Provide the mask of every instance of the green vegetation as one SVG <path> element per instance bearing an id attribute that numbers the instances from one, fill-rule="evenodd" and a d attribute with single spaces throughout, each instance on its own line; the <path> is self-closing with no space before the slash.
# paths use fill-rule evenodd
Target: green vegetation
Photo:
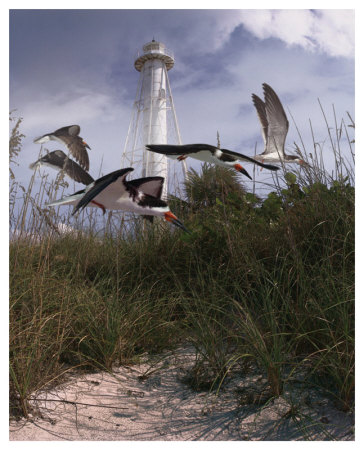
<path id="1" fill-rule="evenodd" d="M 352 410 L 354 398 L 354 200 L 353 173 L 338 153 L 338 142 L 331 142 L 335 148 L 336 172 L 329 176 L 323 169 L 319 155 L 314 154 L 310 161 L 311 167 L 294 173 L 283 170 L 274 188 L 264 200 L 246 191 L 240 183 L 241 177 L 228 170 L 204 165 L 199 173 L 191 171 L 183 200 L 170 198 L 171 208 L 193 234 L 187 235 L 162 223 L 145 224 L 139 219 L 131 219 L 126 227 L 122 215 L 105 215 L 104 226 L 96 230 L 95 211 L 84 212 L 73 226 L 81 231 L 70 234 L 61 234 L 55 224 L 68 221 L 70 217 L 42 208 L 46 198 L 61 195 L 65 183 L 60 174 L 54 184 L 43 179 L 36 195 L 32 194 L 34 176 L 28 189 L 21 188 L 11 179 L 10 222 L 24 236 L 10 242 L 10 390 L 11 406 L 26 415 L 31 393 L 61 380 L 66 371 L 73 367 L 111 369 L 112 365 L 137 361 L 140 354 L 158 352 L 188 341 L 196 347 L 196 364 L 187 381 L 196 389 L 218 388 L 233 366 L 244 374 L 249 364 L 256 364 L 267 378 L 270 396 L 281 395 L 285 383 L 304 373 L 304 382 L 323 386 L 343 410 Z M 22 137 L 17 126 L 10 141 L 11 159 L 20 150 Z M 13 204 L 20 192 L 24 200 L 18 211 Z M 41 240 L 31 236 L 42 229 Z"/>

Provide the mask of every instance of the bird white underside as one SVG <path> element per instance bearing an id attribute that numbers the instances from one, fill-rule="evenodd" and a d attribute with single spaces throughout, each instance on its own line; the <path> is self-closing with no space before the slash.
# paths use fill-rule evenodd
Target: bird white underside
<path id="1" fill-rule="evenodd" d="M 34 140 L 34 143 L 41 144 L 51 141 L 56 141 L 62 143 L 64 146 L 64 141 L 63 143 L 62 139 L 61 139 L 57 137 L 52 135 L 53 136 L 46 135 L 48 136 L 44 136 L 38 139 Z"/>
<path id="2" fill-rule="evenodd" d="M 231 167 L 235 164 L 236 164 L 237 160 L 230 162 L 223 162 L 216 158 L 210 151 L 206 150 L 207 151 L 202 151 L 195 153 L 189 153 L 187 156 L 203 162 L 205 162 L 217 165 L 223 167 Z"/>
<path id="3" fill-rule="evenodd" d="M 273 153 L 274 152 L 270 153 L 257 155 L 253 158 L 261 162 L 265 162 L 282 163 L 282 162 L 287 163 L 295 163 L 298 161 L 296 160 L 286 159 L 286 155 L 282 155 L 282 154 L 277 152 Z"/>
<path id="4" fill-rule="evenodd" d="M 55 136 L 50 136 L 49 139 L 50 140 L 56 141 L 62 143 L 64 145 L 65 145 L 64 141 L 61 139 Z"/>
<path id="5" fill-rule="evenodd" d="M 263 153 L 255 156 L 254 159 L 255 159 L 261 162 L 278 162 L 285 161 L 285 155 L 280 152 L 276 151 L 276 152 Z"/>
<path id="6" fill-rule="evenodd" d="M 138 214 L 158 216 L 164 216 L 164 213 L 169 211 L 169 207 L 156 207 L 152 208 L 139 206 L 135 201 L 134 203 L 128 193 L 124 188 L 122 194 L 120 187 L 121 183 L 117 181 L 109 185 L 90 202 L 87 205 L 87 207 L 99 207 L 94 202 L 103 205 L 105 209 L 114 210 L 121 210 L 126 212 L 130 212 Z M 84 193 L 81 194 L 73 195 L 50 203 L 46 206 L 74 205 L 77 205 L 81 198 L 83 197 Z M 140 193 L 138 198 L 141 198 L 144 194 Z M 93 185 L 92 183 L 86 190 L 90 189 Z"/>
<path id="7" fill-rule="evenodd" d="M 138 214 L 150 215 L 159 216 L 163 216 L 165 212 L 169 211 L 169 207 L 150 208 L 146 206 L 140 206 L 135 202 L 133 201 L 128 192 L 124 190 L 123 194 L 120 191 L 120 183 L 116 182 L 110 185 L 94 198 L 93 200 L 103 205 L 106 209 L 115 210 L 120 210 L 128 212 L 132 212 Z M 140 192 L 136 200 L 140 199 L 144 196 Z"/>

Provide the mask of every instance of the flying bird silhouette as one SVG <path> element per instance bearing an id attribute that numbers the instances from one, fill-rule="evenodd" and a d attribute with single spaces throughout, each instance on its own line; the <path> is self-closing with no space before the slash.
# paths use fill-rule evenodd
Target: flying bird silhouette
<path id="1" fill-rule="evenodd" d="M 264 145 L 264 152 L 253 158 L 262 163 L 266 161 L 277 163 L 297 163 L 303 166 L 310 166 L 302 158 L 296 155 L 290 155 L 285 153 L 285 142 L 289 127 L 289 123 L 283 107 L 275 91 L 267 84 L 263 82 L 264 101 L 255 94 L 252 94 L 253 103 L 256 109 L 261 126 Z"/>
<path id="2" fill-rule="evenodd" d="M 79 136 L 80 130 L 80 125 L 72 125 L 70 126 L 62 127 L 51 133 L 48 133 L 35 139 L 34 138 L 34 143 L 41 144 L 53 140 L 61 142 L 66 145 L 70 152 L 79 163 L 80 163 L 81 167 L 88 171 L 89 169 L 89 158 L 88 154 L 87 149 L 90 149 L 89 145 Z"/>
<path id="3" fill-rule="evenodd" d="M 85 170 L 78 164 L 69 158 L 67 156 L 62 150 L 56 150 L 47 154 L 36 161 L 29 166 L 30 169 L 36 169 L 37 167 L 46 166 L 50 167 L 56 170 L 62 170 L 72 179 L 85 185 L 88 185 L 94 181 L 93 177 Z"/>

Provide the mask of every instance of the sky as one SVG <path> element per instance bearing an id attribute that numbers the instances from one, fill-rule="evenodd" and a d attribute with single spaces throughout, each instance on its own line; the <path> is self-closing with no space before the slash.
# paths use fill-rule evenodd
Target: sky
<path id="1" fill-rule="evenodd" d="M 252 92 L 262 97 L 262 82 L 270 84 L 280 97 L 291 124 L 286 142 L 288 152 L 294 152 L 294 142 L 301 143 L 294 121 L 308 151 L 312 151 L 311 122 L 316 142 L 323 144 L 323 153 L 329 169 L 333 163 L 325 121 L 318 100 L 320 100 L 330 126 L 334 127 L 334 117 L 340 123 L 342 117 L 349 124 L 347 110 L 355 119 L 354 102 L 354 10 L 185 9 L 181 10 L 151 9 L 126 10 L 120 9 L 51 9 L 14 9 L 10 11 L 9 82 L 9 103 L 14 116 L 23 118 L 21 130 L 25 135 L 20 165 L 16 174 L 26 185 L 32 174 L 28 166 L 37 159 L 40 147 L 32 142 L 34 138 L 63 126 L 75 123 L 81 125 L 81 135 L 90 145 L 90 173 L 96 176 L 102 163 L 102 174 L 118 169 L 131 117 L 139 76 L 133 65 L 138 50 L 153 38 L 164 43 L 174 53 L 175 64 L 168 74 L 183 143 L 216 143 L 216 131 L 220 133 L 221 146 L 250 156 L 263 150 L 260 126 L 251 99 Z M 46 146 L 50 151 L 61 147 L 58 143 L 53 142 Z M 198 169 L 201 163 L 195 161 L 189 165 Z"/>

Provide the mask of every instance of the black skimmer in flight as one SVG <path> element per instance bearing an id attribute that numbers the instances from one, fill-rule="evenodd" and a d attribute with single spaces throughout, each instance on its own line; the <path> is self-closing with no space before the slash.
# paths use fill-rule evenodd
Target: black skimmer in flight
<path id="1" fill-rule="evenodd" d="M 91 149 L 88 145 L 79 135 L 80 131 L 80 127 L 77 125 L 72 125 L 70 126 L 63 127 L 51 133 L 46 134 L 35 139 L 34 138 L 34 143 L 42 144 L 51 140 L 55 140 L 61 142 L 66 145 L 70 152 L 85 170 L 89 171 L 89 159 L 87 149 Z"/>
<path id="2" fill-rule="evenodd" d="M 302 158 L 296 155 L 289 155 L 285 153 L 285 142 L 289 127 L 289 123 L 283 107 L 275 91 L 267 84 L 263 82 L 264 101 L 256 95 L 252 94 L 253 103 L 257 111 L 258 117 L 261 124 L 264 143 L 265 147 L 264 152 L 254 157 L 258 162 L 291 163 L 297 163 L 303 166 L 310 166 Z"/>
<path id="3" fill-rule="evenodd" d="M 154 152 L 164 154 L 170 157 L 181 161 L 189 157 L 202 161 L 215 164 L 224 167 L 233 168 L 242 173 L 250 179 L 252 179 L 248 172 L 244 169 L 240 163 L 242 161 L 250 162 L 271 170 L 278 170 L 279 167 L 272 165 L 262 163 L 250 157 L 232 151 L 207 144 L 189 144 L 185 145 L 146 145 L 147 149 Z"/>
<path id="4" fill-rule="evenodd" d="M 189 233 L 182 223 L 170 210 L 166 202 L 160 198 L 162 191 L 164 181 L 164 177 L 149 177 L 126 181 L 125 179 L 128 173 L 134 170 L 133 168 L 125 168 L 113 172 L 104 176 L 93 182 L 84 189 L 75 193 L 72 195 L 50 203 L 46 206 L 57 206 L 65 204 L 75 205 L 72 215 L 88 206 L 97 207 L 101 208 L 105 214 L 106 209 L 115 210 L 120 210 L 146 216 L 158 216 L 173 224 Z"/>
<path id="5" fill-rule="evenodd" d="M 47 154 L 36 161 L 29 166 L 30 169 L 35 169 L 41 166 L 47 166 L 57 170 L 62 170 L 72 179 L 87 186 L 94 181 L 93 177 L 78 164 L 69 158 L 67 156 L 62 150 L 57 150 Z"/>

